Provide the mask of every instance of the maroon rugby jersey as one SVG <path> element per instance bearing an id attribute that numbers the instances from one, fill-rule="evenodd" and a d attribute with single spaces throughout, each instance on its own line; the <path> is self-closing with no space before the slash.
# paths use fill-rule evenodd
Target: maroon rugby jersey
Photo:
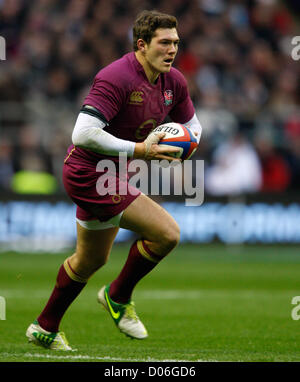
<path id="1" fill-rule="evenodd" d="M 164 121 L 168 114 L 174 122 L 184 123 L 190 120 L 194 114 L 194 108 L 188 92 L 186 80 L 183 76 L 177 69 L 173 68 L 167 73 L 160 74 L 156 84 L 151 84 L 148 80 L 142 66 L 135 57 L 135 53 L 132 52 L 125 55 L 120 59 L 115 61 L 98 72 L 95 78 L 90 91 L 84 101 L 84 105 L 90 105 L 98 109 L 105 117 L 109 122 L 109 126 L 105 127 L 104 130 L 121 139 L 137 142 L 144 141 L 151 130 Z M 89 150 L 81 149 L 76 147 L 77 154 L 83 159 L 98 160 L 104 156 L 94 153 Z M 69 152 L 74 147 L 70 146 Z"/>

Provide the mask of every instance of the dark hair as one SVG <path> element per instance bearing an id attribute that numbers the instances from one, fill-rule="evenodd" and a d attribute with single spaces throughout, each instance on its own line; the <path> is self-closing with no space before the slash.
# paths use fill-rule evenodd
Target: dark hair
<path id="1" fill-rule="evenodd" d="M 156 29 L 161 28 L 177 28 L 177 21 L 176 17 L 153 10 L 151 11 L 143 10 L 137 17 L 134 23 L 133 30 L 133 47 L 134 51 L 138 50 L 137 44 L 137 40 L 141 38 L 148 44 L 150 43 L 155 33 Z"/>

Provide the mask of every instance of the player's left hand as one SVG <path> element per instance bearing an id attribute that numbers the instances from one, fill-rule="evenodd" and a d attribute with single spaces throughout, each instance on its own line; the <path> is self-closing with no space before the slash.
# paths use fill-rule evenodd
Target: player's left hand
<path id="1" fill-rule="evenodd" d="M 142 158 L 148 160 L 159 159 L 163 160 L 164 158 L 170 162 L 175 161 L 181 162 L 181 159 L 173 157 L 167 154 L 174 153 L 180 151 L 179 148 L 172 147 L 166 148 L 160 147 L 158 144 L 161 139 L 165 136 L 165 133 L 158 133 L 156 134 L 152 134 L 148 136 L 144 142 L 140 143 L 136 143 L 134 155 L 135 158 Z"/>

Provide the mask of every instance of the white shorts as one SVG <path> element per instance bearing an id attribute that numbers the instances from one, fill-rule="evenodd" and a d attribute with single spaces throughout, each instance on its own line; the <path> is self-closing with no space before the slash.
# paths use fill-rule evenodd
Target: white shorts
<path id="1" fill-rule="evenodd" d="M 122 211 L 122 212 L 105 222 L 100 222 L 98 219 L 85 221 L 80 219 L 76 218 L 76 221 L 84 228 L 90 230 L 102 230 L 115 227 L 119 227 L 120 221 L 121 218 L 124 211 Z"/>

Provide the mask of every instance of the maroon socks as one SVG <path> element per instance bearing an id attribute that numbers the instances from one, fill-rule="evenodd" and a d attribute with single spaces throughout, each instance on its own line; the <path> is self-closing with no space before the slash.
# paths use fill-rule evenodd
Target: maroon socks
<path id="1" fill-rule="evenodd" d="M 50 297 L 44 309 L 37 319 L 38 322 L 42 328 L 50 332 L 57 332 L 62 318 L 67 309 L 85 286 L 88 280 L 84 279 L 74 272 L 69 263 L 67 258 L 64 263 L 60 268 L 56 280 L 56 284 Z M 138 240 L 132 245 L 126 262 L 118 277 L 111 283 L 109 293 L 110 297 L 117 303 L 127 303 L 131 298 L 132 292 L 136 284 L 146 275 L 152 270 L 163 257 L 155 254 L 149 249 L 143 240 Z"/>
<path id="2" fill-rule="evenodd" d="M 163 257 L 155 254 L 147 247 L 143 240 L 138 240 L 131 246 L 129 254 L 126 262 L 118 277 L 111 283 L 109 291 L 109 295 L 111 299 L 115 302 L 120 303 L 126 303 L 130 300 L 132 292 L 136 284 L 140 280 L 152 270 Z"/>
<path id="3" fill-rule="evenodd" d="M 59 327 L 60 322 L 65 312 L 70 305 L 73 301 L 79 294 L 86 284 L 87 280 L 82 278 L 73 271 L 69 264 L 68 259 L 66 259 L 64 263 L 60 268 L 56 280 L 56 284 L 52 293 L 44 309 L 40 315 L 37 319 L 38 322 L 42 328 L 50 332 L 57 332 Z"/>

